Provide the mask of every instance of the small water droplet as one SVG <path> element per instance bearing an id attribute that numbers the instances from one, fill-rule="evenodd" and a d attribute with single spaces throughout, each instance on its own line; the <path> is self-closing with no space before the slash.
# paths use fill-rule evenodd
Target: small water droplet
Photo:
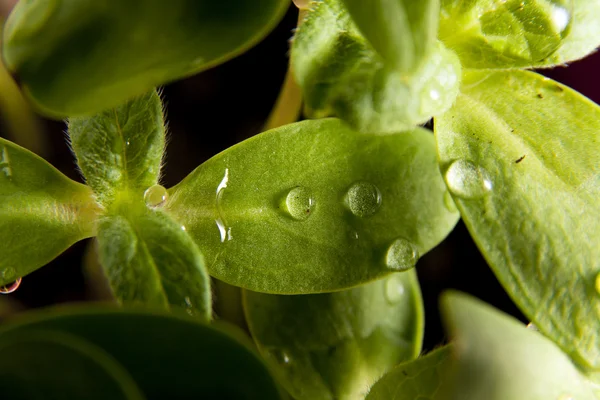
<path id="1" fill-rule="evenodd" d="M 385 284 L 385 296 L 387 300 L 390 304 L 394 304 L 399 302 L 403 297 L 405 292 L 405 288 L 400 275 L 398 274 L 394 274 L 389 278 L 388 278 Z"/>
<path id="2" fill-rule="evenodd" d="M 313 210 L 315 205 L 315 201 L 310 190 L 307 187 L 299 186 L 290 190 L 285 199 L 285 205 L 289 214 L 295 219 L 300 220 L 305 220 L 309 217 Z"/>
<path id="3" fill-rule="evenodd" d="M 182 231 L 186 231 L 186 227 L 183 225 L 180 227 Z"/>
<path id="4" fill-rule="evenodd" d="M 0 286 L 0 294 L 9 294 L 14 292 L 20 287 L 22 280 L 21 276 L 12 283 L 4 286 Z"/>
<path id="5" fill-rule="evenodd" d="M 444 204 L 447 210 L 452 213 L 456 213 L 458 211 L 455 203 L 451 195 L 447 190 L 444 194 L 443 198 Z"/>
<path id="6" fill-rule="evenodd" d="M 374 214 L 380 208 L 382 199 L 379 189 L 373 184 L 366 182 L 357 182 L 350 187 L 346 195 L 346 203 L 352 213 L 357 216 L 362 217 L 366 217 Z"/>
<path id="7" fill-rule="evenodd" d="M 569 11 L 561 5 L 551 4 L 550 18 L 554 26 L 559 33 L 562 33 L 567 30 L 571 22 L 571 15 Z"/>
<path id="8" fill-rule="evenodd" d="M 291 362 L 291 358 L 289 354 L 285 351 L 280 349 L 275 348 L 273 349 L 268 350 L 269 355 L 274 358 L 276 362 L 281 365 L 289 365 Z"/>
<path id="9" fill-rule="evenodd" d="M 527 324 L 526 328 L 531 330 L 534 331 L 539 332 L 539 330 L 536 325 L 532 322 L 528 323 L 530 324 Z"/>
<path id="10" fill-rule="evenodd" d="M 164 205 L 168 197 L 167 190 L 163 186 L 159 185 L 153 185 L 146 190 L 144 194 L 144 200 L 147 206 L 151 208 L 155 208 L 160 207 Z"/>
<path id="11" fill-rule="evenodd" d="M 456 196 L 467 199 L 472 199 L 480 197 L 484 195 L 492 189 L 492 183 L 487 172 L 482 168 L 477 166 L 471 162 L 463 159 L 460 159 L 453 162 L 445 173 L 446 182 L 450 191 Z"/>
<path id="12" fill-rule="evenodd" d="M 409 241 L 403 238 L 397 238 L 387 250 L 386 259 L 386 264 L 388 268 L 399 271 L 403 271 L 408 270 L 414 267 L 419 257 L 418 249 Z"/>

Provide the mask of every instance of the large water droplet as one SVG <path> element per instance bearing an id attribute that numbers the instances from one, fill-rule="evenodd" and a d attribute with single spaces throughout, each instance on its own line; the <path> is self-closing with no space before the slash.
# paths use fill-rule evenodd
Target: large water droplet
<path id="1" fill-rule="evenodd" d="M 444 204 L 447 210 L 452 213 L 456 213 L 458 211 L 455 203 L 451 195 L 447 190 L 444 194 L 443 198 Z"/>
<path id="2" fill-rule="evenodd" d="M 357 182 L 350 187 L 346 195 L 346 204 L 354 215 L 361 217 L 366 217 L 372 215 L 380 208 L 381 202 L 381 194 L 378 188 L 373 184 L 366 182 Z"/>
<path id="3" fill-rule="evenodd" d="M 14 292 L 19 288 L 20 284 L 21 286 L 22 278 L 20 277 L 16 279 L 16 281 L 10 284 L 4 286 L 0 286 L 0 294 L 9 294 Z"/>
<path id="4" fill-rule="evenodd" d="M 482 168 L 477 166 L 471 162 L 463 159 L 460 159 L 453 162 L 446 172 L 445 177 L 449 190 L 456 196 L 467 199 L 472 199 L 480 197 L 484 195 L 492 189 L 492 182 L 487 172 Z"/>
<path id="5" fill-rule="evenodd" d="M 144 200 L 147 206 L 151 208 L 155 208 L 160 207 L 164 205 L 168 197 L 167 190 L 163 186 L 159 185 L 153 185 L 146 190 L 144 194 Z"/>
<path id="6" fill-rule="evenodd" d="M 415 245 L 403 238 L 397 238 L 388 249 L 386 256 L 386 264 L 388 268 L 399 271 L 403 271 L 408 270 L 414 267 L 419 257 L 419 252 Z"/>
<path id="7" fill-rule="evenodd" d="M 385 296 L 387 300 L 390 304 L 394 304 L 399 302 L 403 297 L 405 292 L 405 288 L 401 276 L 398 274 L 394 274 L 388 278 L 385 284 Z"/>
<path id="8" fill-rule="evenodd" d="M 294 219 L 301 220 L 305 220 L 309 217 L 313 210 L 315 205 L 315 201 L 310 190 L 307 187 L 299 186 L 290 190 L 285 199 L 285 205 L 288 212 Z"/>

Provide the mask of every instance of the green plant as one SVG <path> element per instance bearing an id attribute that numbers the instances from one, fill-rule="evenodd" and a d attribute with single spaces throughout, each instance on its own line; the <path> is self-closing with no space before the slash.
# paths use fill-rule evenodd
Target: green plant
<path id="1" fill-rule="evenodd" d="M 44 265 L 78 240 L 97 235 L 102 268 L 119 304 L 139 310 L 89 309 L 49 312 L 0 329 L 0 346 L 9 354 L 27 354 L 18 365 L 0 370 L 1 390 L 28 399 L 35 395 L 15 382 L 26 382 L 41 393 L 65 393 L 73 399 L 97 386 L 107 390 L 98 398 L 165 398 L 165 385 L 180 376 L 188 383 L 172 394 L 243 398 L 287 396 L 302 399 L 595 399 L 600 393 L 600 262 L 599 164 L 600 107 L 571 89 L 525 69 L 551 67 L 585 57 L 600 44 L 600 0 L 372 0 L 324 0 L 303 4 L 292 44 L 290 73 L 279 102 L 267 124 L 271 129 L 214 156 L 169 190 L 159 184 L 166 139 L 162 105 L 155 86 L 196 73 L 235 55 L 259 39 L 278 21 L 287 5 L 285 0 L 212 2 L 179 0 L 158 2 L 20 0 L 5 26 L 3 56 L 9 70 L 19 77 L 23 93 L 43 114 L 68 119 L 69 138 L 87 186 L 71 181 L 33 153 L 0 138 L 0 284 L 6 285 Z M 461 217 L 504 288 L 536 328 L 532 330 L 467 296 L 449 292 L 440 303 L 453 343 L 420 358 L 424 311 L 414 267 L 419 257 L 441 242 Z M 212 312 L 209 275 L 242 289 L 244 312 L 254 343 L 282 390 L 244 342 L 209 326 Z M 73 374 L 86 370 L 81 379 L 57 378 L 51 360 L 70 360 Z M 301 89 L 307 121 L 297 122 L 300 102 L 294 91 L 294 79 Z M 433 117 L 434 134 L 419 126 Z M 198 380 L 186 375 L 197 360 Z M 170 368 L 148 368 L 158 358 Z M 137 343 L 137 339 L 155 330 L 162 332 Z M 223 385 L 225 373 L 239 386 Z M 221 356 L 226 367 L 211 370 Z M 201 351 L 184 354 L 198 343 Z M 165 309 L 182 316 L 164 316 Z"/>

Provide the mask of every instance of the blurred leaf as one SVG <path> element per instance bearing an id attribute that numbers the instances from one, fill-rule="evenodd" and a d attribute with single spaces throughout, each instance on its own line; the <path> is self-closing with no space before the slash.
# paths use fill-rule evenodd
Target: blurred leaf
<path id="1" fill-rule="evenodd" d="M 0 390 L 3 398 L 14 400 L 59 399 L 122 400 L 143 400 L 143 396 L 126 370 L 100 348 L 75 336 L 61 332 L 32 330 L 34 331 L 3 335 L 0 344 L 0 351 L 6 362 L 0 363 Z"/>
<path id="2" fill-rule="evenodd" d="M 365 37 L 386 63 L 401 72 L 410 73 L 419 66 L 427 53 L 433 48 L 437 35 L 439 12 L 439 0 L 424 0 L 420 1 L 408 0 L 375 0 L 371 1 L 357 0 L 342 0 L 353 20 Z"/>
<path id="3" fill-rule="evenodd" d="M 462 92 L 454 106 L 448 113 L 437 119 L 435 125 L 441 168 L 445 173 L 446 182 L 471 234 L 503 286 L 527 317 L 581 366 L 591 370 L 600 368 L 600 295 L 597 291 L 600 271 L 600 153 L 597 146 L 600 141 L 600 107 L 572 90 L 532 72 L 514 71 L 510 72 L 469 72 L 465 76 Z"/>
<path id="4" fill-rule="evenodd" d="M 225 61 L 244 51 L 262 39 L 279 21 L 289 4 L 289 0 L 229 0 L 223 1 L 201 0 L 172 0 L 167 2 L 160 0 L 82 0 L 74 1 L 43 0 L 34 2 L 20 1 L 10 15 L 5 27 L 3 55 L 10 70 L 17 74 L 25 92 L 43 113 L 56 117 L 72 116 L 94 113 L 118 105 L 159 85 L 194 74 Z"/>
<path id="5" fill-rule="evenodd" d="M 6 140 L 0 138 L 0 254 L 0 285 L 5 285 L 45 265 L 77 241 L 94 235 L 98 208 L 92 197 L 91 191 L 87 187 L 69 179 L 45 161 L 34 154 Z"/>
<path id="6" fill-rule="evenodd" d="M 209 321 L 211 317 L 211 302 L 210 283 L 202 255 L 193 241 L 181 227 L 160 211 L 147 211 L 141 214 L 133 213 L 131 208 L 126 208 L 122 214 L 102 218 L 98 234 L 100 260 L 116 297 L 123 303 L 137 302 L 160 308 L 169 308 L 173 306 L 183 309 L 189 314 Z"/>
<path id="7" fill-rule="evenodd" d="M 442 0 L 439 39 L 450 49 L 456 52 L 465 68 L 498 68 L 505 69 L 555 65 L 557 59 L 551 56 L 558 50 L 562 42 L 569 34 L 571 26 L 573 10 L 572 0 L 471 0 L 467 1 L 455 0 Z"/>
<path id="8" fill-rule="evenodd" d="M 420 352 L 423 332 L 423 307 L 417 279 L 414 270 L 402 273 L 395 273 L 386 278 L 353 289 L 332 293 L 289 296 L 263 294 L 248 291 L 244 291 L 244 303 L 249 327 L 262 355 L 273 366 L 273 371 L 279 375 L 282 385 L 297 399 L 363 399 L 369 387 L 383 374 L 394 365 L 413 358 Z"/>
<path id="9" fill-rule="evenodd" d="M 298 83 L 303 91 L 308 115 L 312 117 L 337 116 L 347 121 L 356 129 L 363 131 L 393 133 L 414 127 L 443 112 L 450 107 L 458 92 L 460 69 L 458 58 L 439 43 L 432 44 L 431 51 L 423 55 L 419 67 L 409 73 L 385 64 L 383 60 L 361 35 L 344 8 L 340 5 L 341 0 L 321 0 L 313 5 L 302 25 L 298 28 L 292 44 L 291 61 Z"/>
<path id="10" fill-rule="evenodd" d="M 414 266 L 417 258 L 439 243 L 453 229 L 459 215 L 447 209 L 444 202 L 445 188 L 437 166 L 434 141 L 430 132 L 420 129 L 389 135 L 361 134 L 351 130 L 339 120 L 329 119 L 300 122 L 265 132 L 228 149 L 204 163 L 170 191 L 171 196 L 164 209 L 184 226 L 205 255 L 210 273 L 220 280 L 255 291 L 284 294 L 314 293 L 349 288 Z"/>
<path id="11" fill-rule="evenodd" d="M 158 182 L 165 143 L 165 133 L 161 101 L 159 96 L 154 90 L 114 109 L 110 109 L 90 117 L 70 118 L 69 123 L 69 134 L 78 163 L 86 178 L 88 185 L 91 186 L 100 202 L 107 205 L 115 198 L 116 192 L 123 191 L 139 192 L 140 196 L 145 190 Z"/>
<path id="12" fill-rule="evenodd" d="M 417 359 L 399 365 L 390 371 L 372 386 L 365 400 L 431 400 L 439 390 L 443 371 L 449 362 L 450 350 L 450 346 L 445 346 Z"/>
<path id="13" fill-rule="evenodd" d="M 435 400 L 503 400 L 512 399 L 545 400 L 553 399 L 558 400 L 596 400 L 589 386 L 565 354 L 553 343 L 538 332 L 528 329 L 516 320 L 471 297 L 457 293 L 445 294 L 442 300 L 442 311 L 446 321 L 447 328 L 456 343 L 451 348 L 454 354 L 443 378 L 443 383 Z"/>
<path id="14" fill-rule="evenodd" d="M 62 332 L 77 336 L 99 347 L 116 359 L 130 374 L 149 400 L 180 399 L 196 398 L 249 400 L 260 399 L 270 400 L 279 398 L 273 379 L 257 356 L 227 331 L 197 322 L 191 318 L 153 312 L 126 310 L 112 307 L 98 306 L 72 307 L 25 314 L 19 322 L 4 326 L 0 333 L 0 343 L 9 335 L 22 335 L 33 330 L 49 330 Z"/>

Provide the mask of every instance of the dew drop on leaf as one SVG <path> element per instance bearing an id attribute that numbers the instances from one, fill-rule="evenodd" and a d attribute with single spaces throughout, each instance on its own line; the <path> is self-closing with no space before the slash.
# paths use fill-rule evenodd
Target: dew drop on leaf
<path id="1" fill-rule="evenodd" d="M 391 304 L 395 304 L 399 302 L 403 298 L 405 291 L 404 285 L 401 276 L 398 274 L 394 274 L 388 278 L 385 284 L 385 296 L 387 301 Z"/>
<path id="2" fill-rule="evenodd" d="M 571 22 L 571 14 L 567 8 L 561 4 L 552 4 L 551 7 L 550 18 L 557 32 L 562 33 L 566 31 L 569 26 Z"/>
<path id="3" fill-rule="evenodd" d="M 22 280 L 21 276 L 20 277 L 16 279 L 16 281 L 10 284 L 4 286 L 0 286 L 0 294 L 9 294 L 14 292 L 20 287 Z"/>
<path id="4" fill-rule="evenodd" d="M 291 358 L 287 352 L 283 350 L 279 349 L 272 349 L 268 351 L 269 355 L 274 358 L 277 363 L 281 365 L 289 365 L 291 362 Z"/>
<path id="5" fill-rule="evenodd" d="M 405 271 L 414 267 L 419 257 L 419 253 L 416 247 L 409 241 L 403 238 L 398 238 L 389 247 L 386 254 L 386 266 L 391 269 L 399 271 Z"/>
<path id="6" fill-rule="evenodd" d="M 167 190 L 163 186 L 159 185 L 153 185 L 145 191 L 144 196 L 144 200 L 146 204 L 149 208 L 155 208 L 160 207 L 164 205 L 168 197 Z"/>
<path id="7" fill-rule="evenodd" d="M 373 184 L 366 182 L 357 182 L 350 187 L 346 195 L 346 203 L 352 213 L 357 216 L 361 217 L 365 217 L 373 215 L 380 208 L 382 199 L 381 198 L 381 194 L 378 188 Z"/>
<path id="8" fill-rule="evenodd" d="M 285 204 L 287 211 L 292 218 L 299 220 L 306 220 L 311 214 L 315 205 L 315 201 L 310 190 L 307 187 L 299 186 L 290 190 L 285 199 Z"/>
<path id="9" fill-rule="evenodd" d="M 539 332 L 539 330 L 535 324 L 531 322 L 525 327 L 528 329 L 534 331 Z"/>
<path id="10" fill-rule="evenodd" d="M 471 199 L 478 198 L 483 196 L 492 189 L 493 185 L 488 173 L 482 168 L 477 166 L 470 161 L 462 159 L 453 162 L 447 170 L 445 176 L 446 183 L 450 191 L 457 196 L 466 199 Z"/>

